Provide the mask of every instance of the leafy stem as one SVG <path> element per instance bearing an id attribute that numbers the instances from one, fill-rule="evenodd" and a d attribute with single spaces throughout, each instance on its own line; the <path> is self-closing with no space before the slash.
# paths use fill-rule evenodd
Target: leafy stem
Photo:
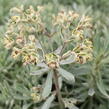
<path id="1" fill-rule="evenodd" d="M 56 69 L 52 70 L 54 71 L 54 77 L 53 75 L 54 81 L 55 86 L 58 99 L 60 109 L 64 109 L 64 105 L 62 99 L 62 97 L 59 87 L 58 77 Z"/>

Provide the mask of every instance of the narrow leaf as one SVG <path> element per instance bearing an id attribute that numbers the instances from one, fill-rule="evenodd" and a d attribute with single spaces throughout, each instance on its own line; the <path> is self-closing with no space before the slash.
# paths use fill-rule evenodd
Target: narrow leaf
<path id="1" fill-rule="evenodd" d="M 98 81 L 97 82 L 97 86 L 99 90 L 105 97 L 109 99 L 109 96 L 107 92 L 103 83 L 101 79 Z"/>
<path id="2" fill-rule="evenodd" d="M 31 97 L 24 96 L 17 94 L 13 93 L 13 95 L 14 99 L 19 100 L 29 100 L 30 98 Z"/>
<path id="3" fill-rule="evenodd" d="M 53 72 L 49 72 L 47 78 L 44 89 L 42 93 L 42 97 L 44 98 L 48 97 L 51 92 L 52 84 L 52 82 Z"/>
<path id="4" fill-rule="evenodd" d="M 61 68 L 56 69 L 58 70 L 58 71 L 66 80 L 71 81 L 74 83 L 75 81 L 74 75 L 67 71 Z"/>
<path id="5" fill-rule="evenodd" d="M 29 103 L 29 104 L 22 105 L 24 106 L 21 108 L 25 109 L 28 109 L 32 104 L 33 103 Z"/>
<path id="6" fill-rule="evenodd" d="M 45 63 L 41 62 L 36 64 L 38 65 L 36 66 L 44 68 L 48 68 L 48 67 Z"/>
<path id="7" fill-rule="evenodd" d="M 62 46 L 61 46 L 57 48 L 54 53 L 58 55 L 59 55 L 62 49 Z"/>
<path id="8" fill-rule="evenodd" d="M 76 58 L 77 57 L 75 53 L 71 53 L 70 56 L 65 59 L 60 61 L 61 66 L 62 65 L 66 64 L 70 64 L 74 62 L 75 62 Z"/>
<path id="9" fill-rule="evenodd" d="M 74 105 L 73 106 L 68 109 L 80 109 Z"/>
<path id="10" fill-rule="evenodd" d="M 62 79 L 61 75 L 58 79 L 59 87 L 61 90 L 62 86 Z"/>
<path id="11" fill-rule="evenodd" d="M 51 104 L 55 97 L 55 94 L 52 95 L 46 100 L 41 109 L 49 109 Z"/>
<path id="12" fill-rule="evenodd" d="M 34 72 L 31 72 L 30 75 L 41 75 L 49 70 L 47 69 L 49 68 L 43 68 Z"/>
<path id="13" fill-rule="evenodd" d="M 37 40 L 36 39 L 36 44 L 37 48 L 42 49 L 42 47 L 39 41 Z"/>

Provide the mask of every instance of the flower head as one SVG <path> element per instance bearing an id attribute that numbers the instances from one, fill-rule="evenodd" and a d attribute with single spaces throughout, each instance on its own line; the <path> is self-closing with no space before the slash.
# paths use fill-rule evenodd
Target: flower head
<path id="1" fill-rule="evenodd" d="M 10 11 L 15 13 L 15 15 L 12 15 L 12 16 L 8 22 L 8 26 L 4 40 L 4 44 L 7 49 L 12 49 L 12 54 L 11 56 L 15 59 L 20 56 L 22 57 L 22 62 L 23 60 L 24 65 L 29 64 L 33 64 L 37 63 L 39 56 L 37 51 L 36 40 L 36 35 L 41 29 L 42 31 L 43 25 L 43 24 L 41 20 L 40 14 L 41 10 L 41 7 L 38 7 L 38 9 L 36 12 L 32 6 L 29 7 L 29 8 L 25 10 L 25 9 L 21 7 L 20 8 L 16 8 L 10 9 L 12 10 Z"/>

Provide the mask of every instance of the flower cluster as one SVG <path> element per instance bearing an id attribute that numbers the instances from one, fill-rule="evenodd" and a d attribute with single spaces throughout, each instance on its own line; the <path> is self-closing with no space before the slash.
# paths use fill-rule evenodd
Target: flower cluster
<path id="1" fill-rule="evenodd" d="M 60 11 L 62 12 L 59 12 L 57 16 L 52 16 L 54 17 L 53 24 L 54 25 L 59 25 L 63 27 L 61 28 L 68 28 L 72 22 L 74 20 L 78 18 L 79 18 L 79 14 L 78 14 L 73 11 L 64 12 L 66 11 Z"/>
<path id="2" fill-rule="evenodd" d="M 92 42 L 86 39 L 87 40 L 83 40 L 85 41 L 81 43 L 76 46 L 73 50 L 77 55 L 77 62 L 81 64 L 83 64 L 87 62 L 87 61 L 91 61 L 93 58 L 93 54 L 92 56 L 93 50 Z"/>
<path id="3" fill-rule="evenodd" d="M 59 12 L 57 16 L 54 16 L 54 20 L 53 25 L 56 26 L 56 25 L 60 26 L 61 30 L 61 35 L 62 35 L 65 42 L 66 43 L 72 42 L 74 43 L 74 47 L 72 51 L 74 54 L 75 52 L 76 58 L 76 62 L 79 63 L 85 63 L 90 60 L 92 60 L 93 56 L 92 55 L 93 48 L 92 41 L 89 40 L 89 36 L 86 35 L 86 32 L 90 33 L 90 31 L 88 30 L 92 29 L 91 20 L 91 18 L 87 16 L 83 15 L 84 16 L 80 16 L 79 14 L 72 11 L 64 12 L 66 11 L 63 11 Z"/>
<path id="4" fill-rule="evenodd" d="M 47 64 L 50 68 L 56 68 L 60 65 L 58 64 L 59 60 L 59 56 L 53 53 L 50 53 L 45 55 L 45 59 Z"/>
<path id="5" fill-rule="evenodd" d="M 84 34 L 86 31 L 87 30 L 92 28 L 91 22 L 91 18 L 87 16 L 82 16 L 82 17 L 79 21 L 77 26 L 73 29 L 72 33 L 72 37 L 76 42 L 80 42 L 81 41 L 85 39 L 83 38 L 87 38 L 84 36 Z"/>
<path id="6" fill-rule="evenodd" d="M 32 91 L 31 95 L 30 95 L 33 101 L 36 102 L 42 101 L 41 100 L 41 94 L 40 93 L 41 87 L 39 86 L 35 87 L 34 88 L 33 86 Z"/>
<path id="7" fill-rule="evenodd" d="M 11 11 L 12 15 L 14 13 L 16 15 L 13 15 L 12 16 L 8 23 L 8 26 L 4 41 L 5 47 L 8 49 L 12 48 L 12 57 L 16 59 L 17 58 L 20 56 L 22 57 L 23 62 L 25 65 L 30 63 L 34 64 L 37 63 L 38 59 L 37 47 L 36 45 L 37 37 L 36 39 L 38 32 L 42 31 L 43 28 L 44 30 L 44 25 L 41 20 L 41 15 L 40 15 L 42 8 L 43 7 L 38 7 L 36 12 L 35 10 L 34 10 L 32 6 L 30 6 L 29 9 L 25 10 L 24 9 L 23 7 L 19 8 L 12 8 Z"/>
<path id="8" fill-rule="evenodd" d="M 81 64 L 83 63 L 83 64 L 87 62 L 88 61 L 92 60 L 93 56 L 92 54 L 93 50 L 93 48 L 92 41 L 89 40 L 89 36 L 85 36 L 85 33 L 87 29 L 91 29 L 92 27 L 91 23 L 89 22 L 91 22 L 91 18 L 87 16 L 83 16 L 80 20 L 77 26 L 72 32 L 72 38 L 76 44 L 73 50 L 77 55 L 77 62 Z"/>
<path id="9" fill-rule="evenodd" d="M 8 23 L 8 28 L 5 37 L 4 43 L 6 48 L 8 49 L 12 48 L 12 57 L 16 59 L 17 58 L 21 56 L 23 61 L 24 65 L 29 64 L 34 64 L 38 62 L 40 54 L 38 52 L 38 46 L 37 48 L 36 43 L 38 40 L 37 38 L 40 32 L 43 36 L 44 35 L 43 33 L 45 32 L 46 28 L 44 23 L 42 21 L 42 15 L 41 13 L 43 9 L 43 7 L 37 7 L 37 11 L 36 12 L 32 6 L 30 6 L 28 10 L 27 8 L 26 11 L 23 7 L 17 8 L 12 8 L 11 11 L 12 16 Z M 92 59 L 92 47 L 93 49 L 92 43 L 89 39 L 89 37 L 85 35 L 86 30 L 92 28 L 91 22 L 91 18 L 87 16 L 82 16 L 82 17 L 77 13 L 73 12 L 75 11 L 71 11 L 65 12 L 67 11 L 62 11 L 58 13 L 57 16 L 53 16 L 52 22 L 52 27 L 56 27 L 54 29 L 58 30 L 58 27 L 59 25 L 62 30 L 63 39 L 62 41 L 67 43 L 68 44 L 73 41 L 74 45 L 72 48 L 72 51 L 69 56 L 73 54 L 76 59 L 75 58 L 76 61 L 74 62 L 84 63 Z M 53 51 L 46 54 L 42 58 L 50 68 L 54 68 L 58 67 L 61 59 L 59 58 L 63 58 L 64 54 L 60 54 L 63 56 L 59 56 L 54 53 L 53 54 Z M 64 52 L 65 54 L 69 52 Z M 60 30 L 56 32 L 58 33 Z M 53 33 L 48 33 L 51 34 Z"/>

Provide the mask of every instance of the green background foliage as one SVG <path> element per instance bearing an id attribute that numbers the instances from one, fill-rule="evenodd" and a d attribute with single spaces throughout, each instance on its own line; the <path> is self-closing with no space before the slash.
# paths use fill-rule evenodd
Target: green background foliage
<path id="1" fill-rule="evenodd" d="M 45 81 L 45 77 L 30 76 L 29 72 L 32 70 L 27 67 L 22 66 L 22 62 L 20 60 L 16 61 L 11 58 L 9 52 L 4 48 L 3 41 L 4 34 L 7 20 L 8 20 L 9 16 L 9 10 L 14 6 L 19 6 L 23 4 L 26 7 L 30 5 L 34 6 L 34 8 L 38 5 L 45 5 L 47 14 L 55 13 L 62 8 L 71 9 L 81 14 L 85 13 L 93 18 L 93 30 L 92 37 L 93 35 L 94 55 L 94 59 L 92 62 L 82 65 L 78 65 L 74 64 L 73 66 L 65 66 L 65 68 L 70 70 L 75 76 L 76 80 L 75 84 L 71 85 L 69 85 L 65 83 L 64 84 L 62 88 L 62 92 L 64 97 L 71 97 L 79 100 L 76 106 L 80 108 L 81 109 L 109 109 L 109 29 L 109 0 L 0 0 L 0 109 L 36 109 L 40 105 L 32 101 L 30 96 L 32 87 L 42 83 Z M 46 21 L 48 20 L 47 18 Z M 49 24 L 48 27 L 49 29 Z"/>

